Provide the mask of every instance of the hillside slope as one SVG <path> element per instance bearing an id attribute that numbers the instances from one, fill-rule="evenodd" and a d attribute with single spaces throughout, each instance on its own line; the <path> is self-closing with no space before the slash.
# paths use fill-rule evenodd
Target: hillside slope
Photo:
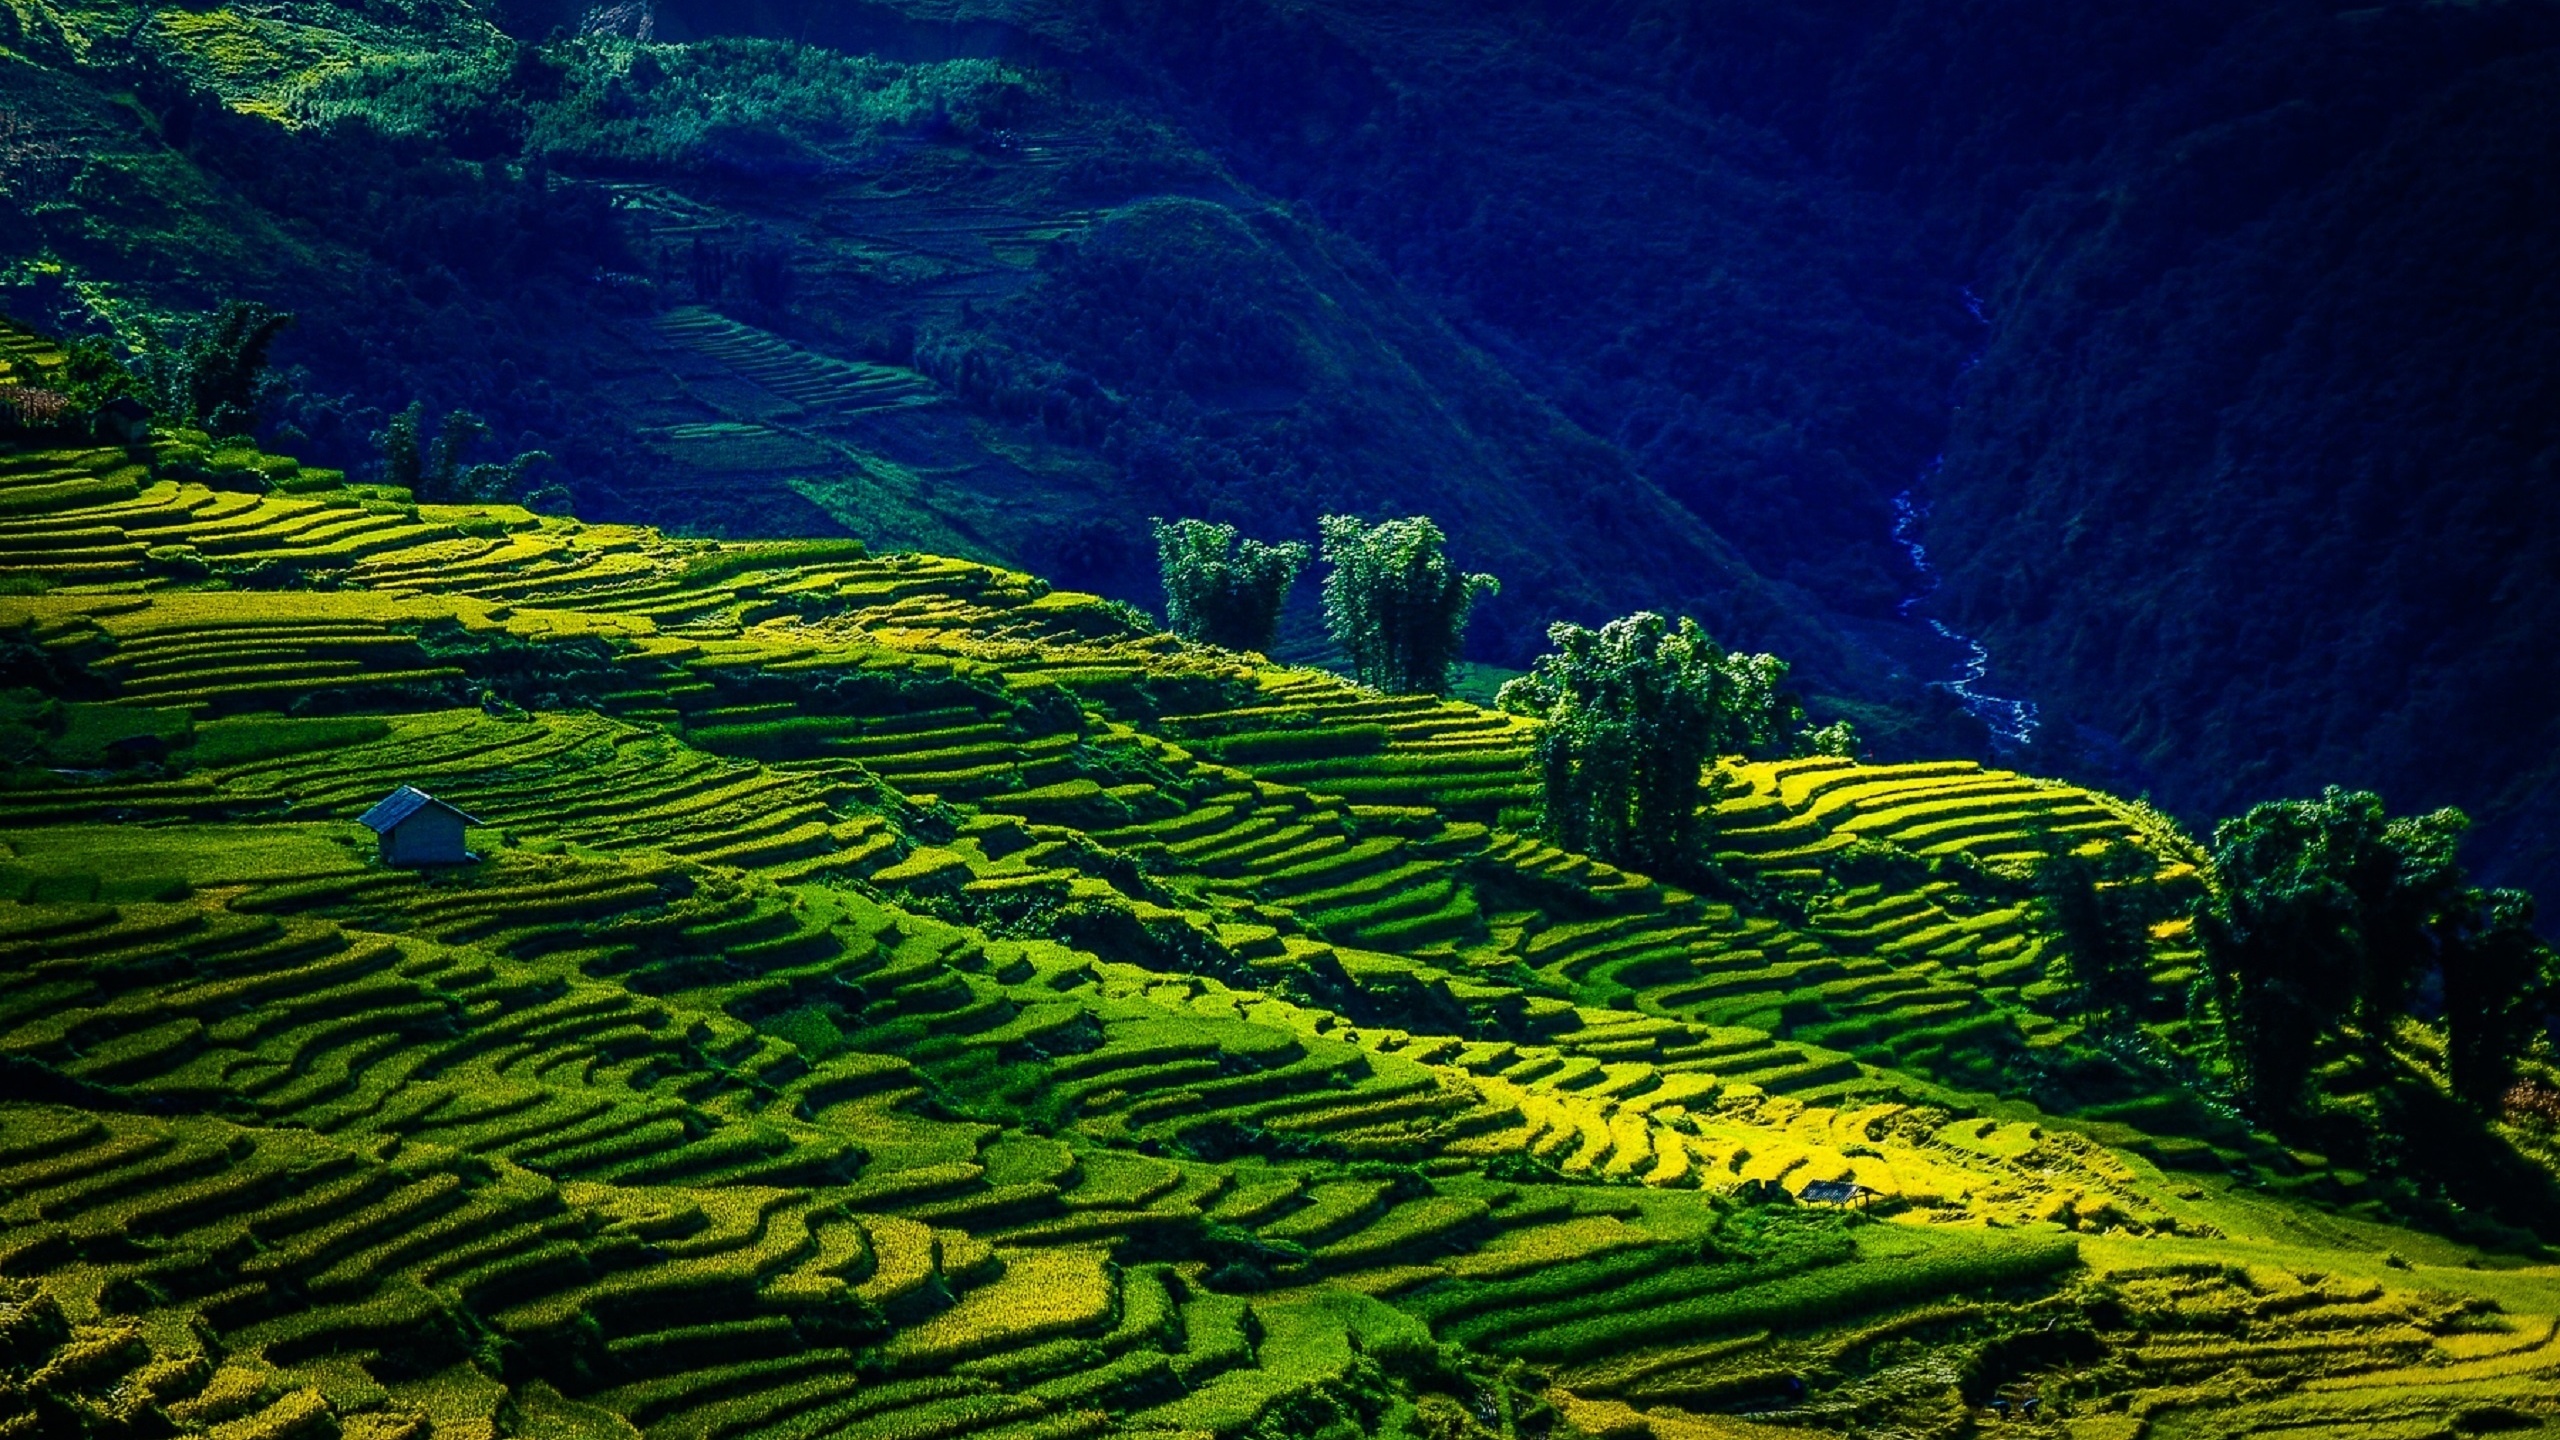
<path id="1" fill-rule="evenodd" d="M 287 371 L 268 435 L 325 463 L 365 471 L 387 418 L 415 398 L 436 419 L 465 405 L 490 422 L 497 454 L 540 447 L 586 511 L 712 535 L 842 532 L 1017 564 L 1123 598 L 1155 601 L 1150 514 L 1229 519 L 1270 537 L 1311 536 L 1318 513 L 1435 514 L 1467 563 L 1505 579 L 1474 640 L 1485 658 L 1524 662 L 1556 615 L 1597 620 L 1646 605 L 1698 613 L 1734 642 L 1785 650 L 1818 693 L 1907 702 L 1919 734 L 1949 726 L 1954 708 L 1833 627 L 1783 571 L 1761 572 L 1620 446 L 1531 390 L 1358 245 L 1246 183 L 1148 103 L 1028 60 L 968 57 L 894 61 L 743 39 L 672 50 L 604 36 L 520 45 L 462 6 L 427 6 L 393 25 L 360 8 L 310 4 L 272 12 L 30 5 L 4 61 L 20 130 L 55 143 L 66 192 L 29 172 L 0 223 L 11 307 L 64 326 L 113 328 L 128 342 L 235 293 L 299 313 L 276 350 Z M 1292 644 L 1314 654 L 1322 639 L 1300 613 Z"/>
<path id="2" fill-rule="evenodd" d="M 1696 612 L 1726 641 L 1777 650 L 1892 758 L 1984 750 L 1985 732 L 1938 689 L 1967 658 L 1925 621 L 1981 640 L 1992 691 L 2041 707 L 2039 768 L 2155 797 L 2193 824 L 2333 780 L 2380 787 L 2403 809 L 2458 803 L 2480 818 L 2483 872 L 2547 891 L 2560 886 L 2539 652 L 2552 646 L 2548 304 L 2551 0 L 2466 5 L 1838 3 L 1766 7 L 1547 0 L 1535 5 L 902 1 L 898 4 L 654 6 L 655 48 L 609 34 L 542 44 L 588 9 L 523 2 L 485 12 L 298 5 L 251 11 L 25 1 L 8 12 L 0 288 L 17 311 L 141 333 L 237 289 L 301 310 L 271 440 L 362 472 L 386 417 L 412 399 L 478 408 L 506 448 L 545 447 L 587 513 L 729 535 L 837 530 L 1034 568 L 1067 584 L 1152 601 L 1145 516 L 1195 512 L 1280 536 L 1326 507 L 1441 514 L 1466 558 L 1511 582 L 1476 636 L 1478 658 L 1518 663 L 1553 615 L 1596 620 L 1642 605 Z M 1899 496 L 1937 567 L 1924 576 L 1895 534 Z M 1303 607 L 1284 650 L 1323 653 Z"/>
<path id="3" fill-rule="evenodd" d="M 1096 73 L 1161 105 L 1238 175 L 1354 238 L 1577 424 L 1622 445 L 1648 476 L 1743 553 L 1933 679 L 1947 659 L 1890 626 L 1861 625 L 1926 586 L 1892 542 L 1894 496 L 1911 493 L 1942 584 L 1918 607 L 1986 643 L 1998 693 L 2032 698 L 2046 715 L 2037 765 L 2156 796 L 2194 824 L 2333 781 L 2375 786 L 2409 809 L 2457 803 L 2482 819 L 2484 869 L 2516 884 L 2560 885 L 2560 841 L 2549 826 L 2554 723 L 2537 654 L 2559 644 L 2547 489 L 2554 448 L 2547 257 L 2560 240 L 2549 150 L 2560 8 L 2544 0 L 2469 5 L 1873 3 L 1767 6 L 1551 0 L 1535 4 L 901 0 L 901 4 L 750 8 L 662 4 L 667 33 L 811 33 L 851 46 L 1026 55 Z"/>
<path id="4" fill-rule="evenodd" d="M 2234 40 L 2208 62 L 2200 96 L 2163 102 L 2121 136 L 2112 195 L 2075 176 L 2018 225 L 1991 296 L 1999 335 L 1967 389 L 1930 530 L 1949 569 L 1948 608 L 2069 713 L 2122 738 L 2164 798 L 2190 814 L 2220 813 L 2336 780 L 2377 787 L 2411 809 L 2458 803 L 2480 820 L 2494 872 L 2529 885 L 2560 876 L 2555 716 L 2544 657 L 2560 632 L 2560 529 L 2547 502 L 2560 452 L 2555 309 L 2546 271 L 2560 212 L 2551 184 L 2560 10 L 2494 5 L 2476 14 L 2396 10 L 2325 17 Z M 2300 73 L 2270 76 L 2250 46 L 2296 54 Z"/>
<path id="5" fill-rule="evenodd" d="M 1853 614 L 1907 579 L 1874 517 L 1909 490 L 1943 586 L 1923 607 L 1986 642 L 2004 693 L 2031 696 L 2047 714 L 2037 765 L 2152 794 L 2194 823 L 2334 782 L 2376 786 L 2410 809 L 2458 803 L 2482 820 L 2485 867 L 2515 884 L 2560 882 L 2560 839 L 2550 827 L 2555 721 L 2539 655 L 2560 642 L 2549 483 L 2556 453 L 2549 256 L 2560 239 L 2550 146 L 2560 7 L 2539 0 L 2478 6 L 1843 4 L 1764 8 L 1596 3 L 1237 4 L 1065 6 L 1099 53 L 1134 52 L 1212 116 L 1240 174 L 1313 205 L 1492 337 L 1491 347 L 1596 432 L 1625 438 L 1664 486 L 1735 539 L 1754 562 Z"/>
<path id="6" fill-rule="evenodd" d="M 2140 847 L 2139 893 L 2172 918 L 2201 884 L 2187 842 L 2134 806 L 1970 765 L 1734 764 L 1717 823 L 1732 895 L 1684 891 L 1519 837 L 1527 721 L 1138 633 L 1096 600 L 985 564 L 826 542 L 720 543 L 415 497 L 182 431 L 141 446 L 0 456 L 8 776 L 0 796 L 0 1253 L 7 1424 L 46 1434 L 742 1436 L 1553 1435 L 1965 1434 L 2012 1417 L 2076 1435 L 2433 1434 L 2560 1429 L 2560 1273 L 2528 1236 L 2427 1204 L 2415 1187 L 2252 1136 L 2042 1006 L 2050 932 L 2001 876 L 2096 837 Z M 402 783 L 470 811 L 476 864 L 431 874 L 385 868 L 352 817 Z M 2549 1137 L 2505 1126 L 2468 1202 L 2552 1226 Z M 2173 1032 L 2195 956 L 2171 922 L 2154 927 L 2154 1025 Z M 2395 1222 L 2433 1213 L 2470 1242 Z"/>

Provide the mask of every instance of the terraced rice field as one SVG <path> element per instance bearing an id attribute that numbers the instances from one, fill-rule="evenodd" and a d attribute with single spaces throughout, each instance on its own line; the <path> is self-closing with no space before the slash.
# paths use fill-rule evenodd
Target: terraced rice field
<path id="1" fill-rule="evenodd" d="M 932 382 L 912 371 L 818 355 L 768 333 L 698 306 L 667 311 L 657 322 L 663 335 L 729 368 L 759 386 L 792 403 L 814 422 L 822 423 L 884 411 L 936 403 L 940 397 Z"/>
<path id="2" fill-rule="evenodd" d="M 444 507 L 177 434 L 150 448 L 0 456 L 0 639 L 44 703 L 0 807 L 0 1432 L 259 1436 L 1038 1437 L 1365 1433 L 1731 1437 L 1786 1433 L 2418 1436 L 2547 1429 L 2560 1404 L 2560 1270 L 2297 1200 L 2221 1168 L 2163 1170 L 2156 1137 L 1942 1084 L 1985 1045 L 2067 1046 L 2074 1026 L 2035 1007 L 2050 935 L 2002 877 L 2031 857 L 2107 839 L 2140 846 L 2164 912 L 2202 880 L 2175 836 L 2110 798 L 1966 766 L 1732 765 L 1714 820 L 1733 890 L 1692 894 L 1520 835 L 1528 722 L 1186 648 L 1020 573 L 839 545 L 717 545 L 488 507 Z M 353 817 L 401 783 L 470 811 L 476 863 L 453 871 L 387 870 Z M 2154 952 L 2164 998 L 2191 961 L 2171 925 Z M 1856 1185 L 1849 1207 L 1792 1201 L 1822 1182 Z"/>

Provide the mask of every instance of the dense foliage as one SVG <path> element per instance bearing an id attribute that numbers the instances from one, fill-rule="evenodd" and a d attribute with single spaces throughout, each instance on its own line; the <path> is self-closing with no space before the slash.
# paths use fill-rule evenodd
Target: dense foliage
<path id="1" fill-rule="evenodd" d="M 1269 651 L 1277 635 L 1283 603 L 1308 559 L 1308 548 L 1300 542 L 1267 543 L 1247 537 L 1240 542 L 1234 526 L 1189 519 L 1170 522 L 1153 521 L 1168 625 L 1179 636 L 1242 651 Z"/>
<path id="2" fill-rule="evenodd" d="M 2486 1110 L 2504 1102 L 2518 1059 L 2560 1024 L 2560 957 L 2534 931 L 2535 903 L 2532 896 L 2509 888 L 2476 893 L 2458 920 L 2460 927 L 2438 951 L 2448 1049 L 2448 1079 L 2457 1094 Z"/>
<path id="3" fill-rule="evenodd" d="M 2080 1012 L 2117 1020 L 2137 1019 L 2150 994 L 2151 898 L 2138 883 L 2146 862 L 2136 849 L 2119 844 L 2101 844 L 2052 856 L 2035 868 L 2033 887 L 2060 941 L 2054 967 L 2070 987 L 2066 1003 Z"/>
<path id="4" fill-rule="evenodd" d="M 1701 863 L 1706 775 L 1717 757 L 1759 752 L 1776 739 L 1783 713 L 1779 688 L 1787 667 L 1773 656 L 1728 653 L 1694 621 L 1640 613 L 1594 630 L 1562 622 L 1550 632 L 1555 648 L 1499 693 L 1501 708 L 1542 720 L 1534 754 L 1542 785 L 1542 834 L 1557 844 L 1652 873 L 1679 876 L 1693 874 Z"/>
<path id="5" fill-rule="evenodd" d="M 217 437 L 246 436 L 257 428 L 262 388 L 275 339 L 293 320 L 293 316 L 252 301 L 231 301 L 193 327 L 181 347 L 169 359 L 168 392 L 174 419 L 202 427 Z"/>
<path id="6" fill-rule="evenodd" d="M 2222 887 L 2216 904 L 2199 917 L 2238 1083 L 2260 1114 L 2280 1120 L 2298 1113 L 2322 1041 L 2343 1030 L 2375 1048 L 2389 1040 L 2417 985 L 2432 973 L 2443 991 L 2457 1089 L 2476 1102 L 2491 1103 L 2504 1091 L 2508 1067 L 2555 999 L 2553 956 L 2529 936 L 2530 903 L 2512 892 L 2484 892 L 2471 886 L 2457 854 L 2468 821 L 2456 810 L 2392 818 L 2377 795 L 2331 788 L 2318 800 L 2265 803 L 2217 828 L 2213 854 Z"/>
<path id="7" fill-rule="evenodd" d="M 431 443 L 424 438 L 424 404 L 414 403 L 391 419 L 380 437 L 382 482 L 413 492 L 419 499 L 439 504 L 497 500 L 524 503 L 537 509 L 564 508 L 568 495 L 559 486 L 539 486 L 530 478 L 534 467 L 551 462 L 550 454 L 527 450 L 505 462 L 469 462 L 468 451 L 491 434 L 486 423 L 469 411 L 456 411 L 444 420 Z"/>
<path id="8" fill-rule="evenodd" d="M 1479 598 L 1500 592 L 1500 582 L 1490 574 L 1461 572 L 1452 567 L 1445 552 L 1446 537 L 1429 517 L 1417 516 L 1369 525 L 1352 516 L 1330 515 L 1319 522 L 1323 558 L 1330 567 L 1322 593 L 1328 630 L 1360 682 L 1393 694 L 1439 694 L 1447 690 L 1451 669 L 1460 657 L 1470 617 Z"/>
<path id="9" fill-rule="evenodd" d="M 120 441 L 140 436 L 123 421 L 157 417 L 172 423 L 200 427 L 219 437 L 245 438 L 258 426 L 260 410 L 273 388 L 269 362 L 271 347 L 294 317 L 255 303 L 233 300 L 211 313 L 179 322 L 167 334 L 153 333 L 135 354 L 99 337 L 85 337 L 64 346 L 59 361 L 9 387 L 9 414 L 1 419 L 33 437 L 60 436 Z"/>

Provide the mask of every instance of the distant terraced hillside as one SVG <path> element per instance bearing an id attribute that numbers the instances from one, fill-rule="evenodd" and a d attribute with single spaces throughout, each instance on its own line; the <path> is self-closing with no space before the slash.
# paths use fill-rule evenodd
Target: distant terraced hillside
<path id="1" fill-rule="evenodd" d="M 0 311 L 144 351 L 234 297 L 291 312 L 264 418 L 302 454 L 369 473 L 388 417 L 416 402 L 433 423 L 460 408 L 486 422 L 485 459 L 531 451 L 583 511 L 707 535 L 829 534 L 1007 564 L 1144 604 L 1156 596 L 1146 517 L 1198 513 L 1310 539 L 1322 513 L 1430 511 L 1469 563 L 1506 576 L 1473 636 L 1481 659 L 1525 662 L 1550 615 L 1683 607 L 1796 660 L 1800 682 L 1874 719 L 1869 732 L 1972 734 L 1954 708 L 1884 666 L 1655 484 L 1621 447 L 1568 416 L 1358 246 L 1236 177 L 1156 100 L 1034 54 L 906 62 L 779 41 L 636 44 L 608 8 L 537 21 L 530 7 L 414 0 L 392 10 L 320 0 L 205 8 L 124 0 L 26 0 L 0 14 Z M 1288 615 L 1294 653 L 1325 653 L 1312 605 Z"/>
<path id="2" fill-rule="evenodd" d="M 827 543 L 713 544 L 490 507 L 447 507 L 174 432 L 145 447 L 0 455 L 0 628 L 11 752 L 0 822 L 0 1425 L 7 1435 L 853 1437 L 1775 1435 L 2445 1435 L 2547 1429 L 2560 1411 L 2560 1268 L 2390 1225 L 2354 1175 L 2235 1128 L 2177 1129 L 2189 1109 L 2045 1008 L 2047 930 L 2008 876 L 2022 861 L 2105 837 L 2149 854 L 2160 1025 L 2181 1023 L 2196 857 L 2135 806 L 1978 767 L 1732 763 L 1717 815 L 1730 893 L 1693 894 L 1528 839 L 1527 721 L 1139 634 L 1103 604 L 988 565 Z M 480 862 L 454 874 L 385 870 L 353 816 L 404 782 L 470 810 Z M 2056 1115 L 1999 1092 L 2020 1066 L 2064 1067 L 2127 1098 Z M 1820 1181 L 1860 1187 L 1857 1206 L 1795 1202 Z"/>

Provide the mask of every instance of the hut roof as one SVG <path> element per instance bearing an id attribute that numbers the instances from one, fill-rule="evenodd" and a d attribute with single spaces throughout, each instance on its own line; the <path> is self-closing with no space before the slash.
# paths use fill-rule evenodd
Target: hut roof
<path id="1" fill-rule="evenodd" d="M 404 785 L 360 816 L 358 822 L 379 833 L 387 833 L 422 810 L 432 807 L 449 813 L 471 826 L 484 823 L 453 806 L 411 786 Z"/>

